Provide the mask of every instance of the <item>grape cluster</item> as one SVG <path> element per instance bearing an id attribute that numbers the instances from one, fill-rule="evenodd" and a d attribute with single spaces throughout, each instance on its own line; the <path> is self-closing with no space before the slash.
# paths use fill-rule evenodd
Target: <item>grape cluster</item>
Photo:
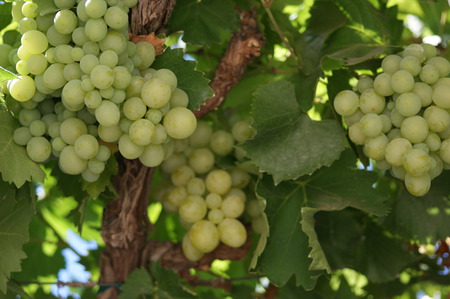
<path id="1" fill-rule="evenodd" d="M 235 160 L 243 157 L 243 153 L 235 148 L 235 144 L 243 142 L 252 136 L 253 130 L 250 126 L 250 121 L 246 119 L 241 119 L 234 122 L 231 128 L 231 132 L 222 129 L 216 130 L 206 121 L 199 121 L 196 130 L 187 140 L 175 140 L 174 153 L 161 164 L 161 170 L 171 183 L 163 189 L 160 195 L 164 208 L 169 212 L 178 213 L 181 222 L 188 230 L 182 241 L 182 248 L 186 258 L 193 261 L 200 259 L 204 254 L 213 251 L 221 242 L 232 247 L 241 247 L 247 239 L 247 230 L 239 218 L 243 216 L 247 205 L 249 209 L 249 216 L 254 219 L 255 227 L 261 222 L 262 212 L 259 202 L 247 196 L 245 189 L 249 184 L 251 178 L 248 171 L 233 165 L 225 169 L 218 167 L 218 161 L 226 159 Z"/>
<path id="2" fill-rule="evenodd" d="M 0 48 L 4 52 L 9 51 L 0 61 L 3 66 L 11 69 L 19 74 L 19 78 L 7 81 L 6 88 L 11 97 L 20 102 L 23 109 L 17 114 L 21 127 L 14 132 L 14 142 L 25 147 L 29 156 L 35 162 L 44 162 L 53 157 L 59 157 L 59 166 L 63 172 L 74 175 L 81 174 L 85 181 L 95 182 L 104 170 L 106 161 L 115 147 L 127 159 L 138 159 L 146 166 L 155 167 L 171 154 L 174 139 L 188 138 L 195 130 L 197 121 L 194 115 L 187 107 L 189 100 L 187 94 L 177 87 L 177 78 L 173 72 L 167 69 L 154 70 L 151 66 L 155 59 L 155 50 L 152 44 L 142 41 L 135 44 L 128 40 L 128 10 L 136 4 L 138 0 L 53 0 L 58 9 L 55 13 L 38 14 L 39 8 L 35 2 L 14 1 L 12 12 L 14 20 L 18 22 L 18 29 L 22 35 L 20 45 L 17 49 L 7 45 Z"/>
<path id="3" fill-rule="evenodd" d="M 390 171 L 393 176 L 404 181 L 407 189 L 413 196 L 423 196 L 428 192 L 431 185 L 431 180 L 437 177 L 443 170 L 450 168 L 450 78 L 446 78 L 450 71 L 450 64 L 447 59 L 437 56 L 437 51 L 434 46 L 427 44 L 412 44 L 405 47 L 401 53 L 386 56 L 382 61 L 382 72 L 374 78 L 364 76 L 359 79 L 355 91 L 345 90 L 338 93 L 334 100 L 334 107 L 337 113 L 342 115 L 348 129 L 349 138 L 357 145 L 363 145 L 364 154 L 375 161 L 378 168 Z"/>

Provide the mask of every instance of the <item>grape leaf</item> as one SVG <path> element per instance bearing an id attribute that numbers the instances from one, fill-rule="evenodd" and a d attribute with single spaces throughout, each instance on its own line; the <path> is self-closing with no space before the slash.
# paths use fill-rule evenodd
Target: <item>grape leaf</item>
<path id="1" fill-rule="evenodd" d="M 0 66 L 0 82 L 1 82 L 12 79 L 19 78 L 16 75 L 11 72 Z"/>
<path id="2" fill-rule="evenodd" d="M 157 69 L 165 68 L 169 69 L 177 75 L 178 83 L 178 87 L 186 92 L 189 97 L 189 103 L 188 108 L 192 110 L 197 110 L 204 102 L 208 98 L 212 97 L 214 93 L 213 92 L 209 85 L 210 80 L 204 77 L 202 72 L 195 70 L 197 62 L 184 60 L 183 55 L 183 49 L 173 49 L 167 48 L 163 54 L 159 55 L 151 67 Z"/>
<path id="3" fill-rule="evenodd" d="M 110 156 L 112 157 L 106 162 L 105 169 L 102 173 L 97 181 L 90 183 L 83 180 L 82 187 L 92 199 L 97 199 L 100 194 L 111 184 L 111 177 L 118 174 L 118 167 L 117 162 L 114 156 Z"/>
<path id="4" fill-rule="evenodd" d="M 12 7 L 11 3 L 4 3 L 0 5 L 0 30 L 2 30 L 11 23 L 12 19 L 11 11 Z"/>
<path id="5" fill-rule="evenodd" d="M 208 46 L 215 42 L 221 42 L 224 35 L 234 31 L 238 28 L 238 15 L 234 9 L 231 1 L 213 0 L 204 1 L 186 0 L 184 1 L 178 1 L 173 11 L 168 24 L 171 31 L 184 31 L 183 40 L 188 43 Z"/>
<path id="6" fill-rule="evenodd" d="M 432 185 L 428 193 L 424 196 L 419 198 L 412 196 L 404 187 L 396 199 L 394 200 L 392 208 L 393 212 L 388 215 L 384 220 L 384 225 L 394 233 L 406 238 L 424 243 L 432 243 L 450 236 L 450 190 L 448 184 L 450 180 L 450 171 L 445 171 L 432 181 Z"/>
<path id="7" fill-rule="evenodd" d="M 29 158 L 24 148 L 15 144 L 13 140 L 13 132 L 18 126 L 17 122 L 9 112 L 4 111 L 0 111 L 0 171 L 2 175 L 2 179 L 7 182 L 15 184 L 19 189 L 26 181 L 31 181 L 32 178 L 40 182 L 44 182 L 45 175 L 44 171 L 34 162 Z"/>
<path id="8" fill-rule="evenodd" d="M 295 97 L 294 85 L 286 81 L 270 83 L 258 88 L 254 95 L 254 100 L 252 110 L 254 121 L 253 125 L 257 132 L 256 136 L 241 146 L 255 164 L 259 166 L 261 171 L 266 172 L 272 175 L 276 184 L 284 180 L 295 179 L 306 174 L 310 174 L 322 166 L 328 166 L 336 160 L 344 149 L 344 132 L 338 123 L 332 120 L 312 121 L 307 114 L 303 113 Z"/>
<path id="9" fill-rule="evenodd" d="M 267 205 L 265 210 L 270 228 L 270 232 L 265 249 L 258 261 L 256 269 L 259 270 L 277 285 L 284 285 L 294 274 L 298 285 L 302 285 L 307 289 L 314 287 L 314 277 L 321 273 L 317 270 L 328 268 L 324 260 L 324 256 L 317 241 L 315 231 L 310 229 L 314 224 L 314 219 L 305 213 L 320 210 L 332 211 L 351 207 L 378 215 L 385 215 L 389 210 L 385 202 L 387 197 L 375 190 L 372 186 L 376 181 L 378 176 L 374 173 L 355 169 L 356 160 L 350 151 L 346 151 L 342 158 L 329 167 L 321 169 L 310 176 L 305 176 L 296 181 L 283 182 L 275 186 L 271 180 L 266 176 L 258 182 L 256 189 L 257 195 L 267 200 Z M 313 208 L 316 210 L 307 210 L 302 214 L 303 208 Z M 312 252 L 309 246 L 310 243 L 314 245 Z M 303 214 L 310 217 L 303 218 Z"/>
<path id="10" fill-rule="evenodd" d="M 127 279 L 121 287 L 122 292 L 118 298 L 121 299 L 125 299 L 146 298 L 155 298 L 152 296 L 154 287 L 153 285 L 153 281 L 148 271 L 143 268 L 140 268 L 133 271 L 129 274 Z"/>
<path id="11" fill-rule="evenodd" d="M 165 269 L 154 263 L 152 269 L 152 274 L 154 275 L 155 281 L 154 293 L 153 298 L 170 299 L 183 299 L 196 298 L 184 288 L 180 282 L 180 278 L 176 273 L 170 270 Z"/>
<path id="12" fill-rule="evenodd" d="M 26 253 L 22 250 L 22 246 L 29 240 L 28 224 L 29 225 L 33 213 L 33 209 L 29 202 L 24 199 L 17 202 L 14 197 L 8 197 L 6 198 L 0 199 L 0 291 L 6 293 L 8 279 L 10 278 L 11 272 L 16 272 L 21 270 L 20 261 L 26 257 Z"/>

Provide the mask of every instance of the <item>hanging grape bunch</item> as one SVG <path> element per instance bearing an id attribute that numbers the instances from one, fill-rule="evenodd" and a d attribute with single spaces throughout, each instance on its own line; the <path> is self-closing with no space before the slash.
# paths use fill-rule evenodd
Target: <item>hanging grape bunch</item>
<path id="1" fill-rule="evenodd" d="M 450 78 L 446 78 L 450 71 L 450 64 L 447 59 L 437 56 L 437 51 L 434 46 L 427 44 L 412 44 L 404 48 L 402 52 L 397 55 L 388 55 L 382 61 L 382 72 L 373 79 L 369 77 L 360 77 L 356 87 L 357 91 L 345 90 L 338 93 L 334 100 L 334 107 L 337 113 L 343 116 L 344 121 L 348 127 L 349 139 L 357 145 L 363 145 L 363 149 L 366 156 L 374 160 L 377 167 L 383 170 L 389 170 L 393 176 L 404 181 L 407 189 L 412 195 L 423 196 L 429 191 L 432 179 L 436 178 L 443 170 L 450 168 Z"/>
<path id="2" fill-rule="evenodd" d="M 244 119 L 234 122 L 230 132 L 222 129 L 216 131 L 207 121 L 199 121 L 195 132 L 186 140 L 175 140 L 174 153 L 160 165 L 163 173 L 172 183 L 164 189 L 160 195 L 166 212 L 178 213 L 181 222 L 188 230 L 183 239 L 182 244 L 183 252 L 186 258 L 192 261 L 198 260 L 206 253 L 213 251 L 221 242 L 231 247 L 241 247 L 247 239 L 247 230 L 239 218 L 243 216 L 247 206 L 247 213 L 252 222 L 255 231 L 260 230 L 262 223 L 262 209 L 256 198 L 252 198 L 246 192 L 251 178 L 247 171 L 236 166 L 231 166 L 225 169 L 218 166 L 218 161 L 230 158 L 233 162 L 244 156 L 235 146 L 251 137 L 253 133 L 249 120 Z"/>
<path id="3" fill-rule="evenodd" d="M 155 50 L 152 44 L 142 41 L 136 44 L 128 40 L 128 10 L 137 4 L 137 0 L 95 0 L 67 1 L 55 0 L 58 11 L 40 15 L 37 3 L 20 1 L 14 2 L 13 17 L 18 22 L 19 30 L 22 35 L 20 47 L 9 50 L 8 58 L 4 66 L 19 74 L 19 78 L 7 82 L 7 91 L 13 98 L 21 103 L 22 109 L 18 114 L 21 127 L 14 132 L 14 140 L 18 145 L 25 146 L 29 157 L 36 162 L 44 162 L 52 158 L 58 158 L 60 169 L 65 173 L 75 175 L 81 174 L 84 180 L 91 182 L 96 181 L 105 168 L 105 164 L 111 154 L 111 148 L 116 148 L 127 159 L 138 159 L 146 166 L 155 167 L 171 154 L 173 140 L 187 138 L 195 131 L 197 121 L 193 113 L 186 108 L 189 102 L 187 94 L 177 87 L 177 79 L 174 73 L 167 69 L 154 70 L 151 66 L 155 59 Z"/>

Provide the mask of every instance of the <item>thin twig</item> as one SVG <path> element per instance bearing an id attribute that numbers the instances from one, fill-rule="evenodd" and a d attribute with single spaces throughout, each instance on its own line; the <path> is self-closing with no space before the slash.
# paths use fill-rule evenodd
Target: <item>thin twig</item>
<path id="1" fill-rule="evenodd" d="M 47 282 L 29 281 L 26 281 L 22 282 L 18 282 L 19 285 L 57 285 L 60 287 L 68 286 L 69 287 L 85 287 L 92 288 L 97 286 L 104 287 L 116 287 L 121 285 L 121 283 L 98 283 L 93 281 L 83 282 L 78 282 L 74 281 L 70 282 L 57 281 L 53 282 Z"/>

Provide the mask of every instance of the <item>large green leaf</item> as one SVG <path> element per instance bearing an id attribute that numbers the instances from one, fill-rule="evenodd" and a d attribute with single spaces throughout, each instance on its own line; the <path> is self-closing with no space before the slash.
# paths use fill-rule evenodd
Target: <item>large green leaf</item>
<path id="1" fill-rule="evenodd" d="M 178 1 L 172 14 L 169 23 L 170 31 L 184 31 L 183 40 L 188 43 L 208 46 L 215 42 L 220 42 L 225 34 L 229 34 L 238 28 L 238 15 L 234 9 L 231 1 L 213 0 L 204 1 L 188 0 L 183 1 Z"/>
<path id="2" fill-rule="evenodd" d="M 27 181 L 34 179 L 40 182 L 43 182 L 45 175 L 44 171 L 35 163 L 29 158 L 24 148 L 15 144 L 13 140 L 13 132 L 18 126 L 16 121 L 8 111 L 0 111 L 0 171 L 2 175 L 2 179 L 7 182 L 16 184 L 15 185 L 19 188 Z"/>
<path id="3" fill-rule="evenodd" d="M 11 23 L 12 19 L 11 11 L 12 7 L 11 3 L 2 3 L 4 4 L 0 4 L 0 31 Z"/>
<path id="4" fill-rule="evenodd" d="M 23 199 L 17 202 L 14 195 L 0 199 L 0 291 L 5 293 L 7 288 L 7 283 L 12 272 L 16 272 L 21 270 L 21 260 L 27 257 L 22 247 L 29 239 L 28 225 L 29 225 L 33 213 L 33 209 L 30 203 L 30 200 Z"/>
<path id="5" fill-rule="evenodd" d="M 314 287 L 314 277 L 318 274 L 320 269 L 329 269 L 319 244 L 315 232 L 311 229 L 314 224 L 314 220 L 311 213 L 319 210 L 332 211 L 352 207 L 377 215 L 385 215 L 388 211 L 388 207 L 385 203 L 387 197 L 375 190 L 372 186 L 377 181 L 377 175 L 371 172 L 355 169 L 356 160 L 348 150 L 343 157 L 330 167 L 321 169 L 310 176 L 305 176 L 296 181 L 284 182 L 274 186 L 272 181 L 266 176 L 258 182 L 256 190 L 258 195 L 266 200 L 267 204 L 265 212 L 267 216 L 270 228 L 270 234 L 267 240 L 267 245 L 259 260 L 256 268 L 277 285 L 284 285 L 294 274 L 298 285 L 302 285 L 308 289 Z M 316 210 L 306 210 L 302 213 L 304 208 L 313 208 Z M 308 245 L 313 244 L 313 252 Z"/>
<path id="6" fill-rule="evenodd" d="M 450 179 L 450 171 L 445 171 L 432 181 L 432 185 L 430 190 L 424 197 L 413 197 L 404 187 L 393 203 L 392 212 L 384 221 L 385 226 L 394 233 L 406 238 L 424 243 L 433 243 L 440 239 L 444 239 L 450 235 L 450 199 L 449 201 L 450 191 L 449 185 Z"/>
<path id="7" fill-rule="evenodd" d="M 119 296 L 119 299 L 137 299 L 137 298 L 141 299 L 148 298 L 155 298 L 151 296 L 154 290 L 153 281 L 148 271 L 143 268 L 140 268 L 133 271 L 129 274 L 127 279 L 125 283 L 121 287 L 122 291 Z"/>
<path id="8" fill-rule="evenodd" d="M 170 270 L 165 269 L 154 263 L 152 269 L 152 274 L 155 278 L 154 297 L 152 298 L 171 299 L 190 299 L 195 297 L 184 288 L 181 283 L 180 278 L 176 273 Z"/>
<path id="9" fill-rule="evenodd" d="M 261 171 L 266 172 L 272 175 L 276 184 L 284 180 L 295 179 L 303 175 L 310 174 L 321 167 L 331 165 L 340 155 L 344 148 L 344 132 L 338 123 L 332 120 L 312 121 L 300 108 L 295 96 L 294 85 L 286 81 L 270 83 L 257 89 L 252 109 L 254 120 L 253 126 L 257 131 L 256 137 L 241 145 L 253 162 L 259 166 Z"/>
<path id="10" fill-rule="evenodd" d="M 161 56 L 160 54 L 152 65 L 152 67 L 156 69 L 167 68 L 174 72 L 178 80 L 178 87 L 186 92 L 189 97 L 189 104 L 188 108 L 192 110 L 197 110 L 204 102 L 208 98 L 213 97 L 213 92 L 209 85 L 209 79 L 203 77 L 203 73 L 195 70 L 197 62 L 184 60 L 183 56 L 184 54 L 182 49 L 173 49 L 167 48 Z"/>

